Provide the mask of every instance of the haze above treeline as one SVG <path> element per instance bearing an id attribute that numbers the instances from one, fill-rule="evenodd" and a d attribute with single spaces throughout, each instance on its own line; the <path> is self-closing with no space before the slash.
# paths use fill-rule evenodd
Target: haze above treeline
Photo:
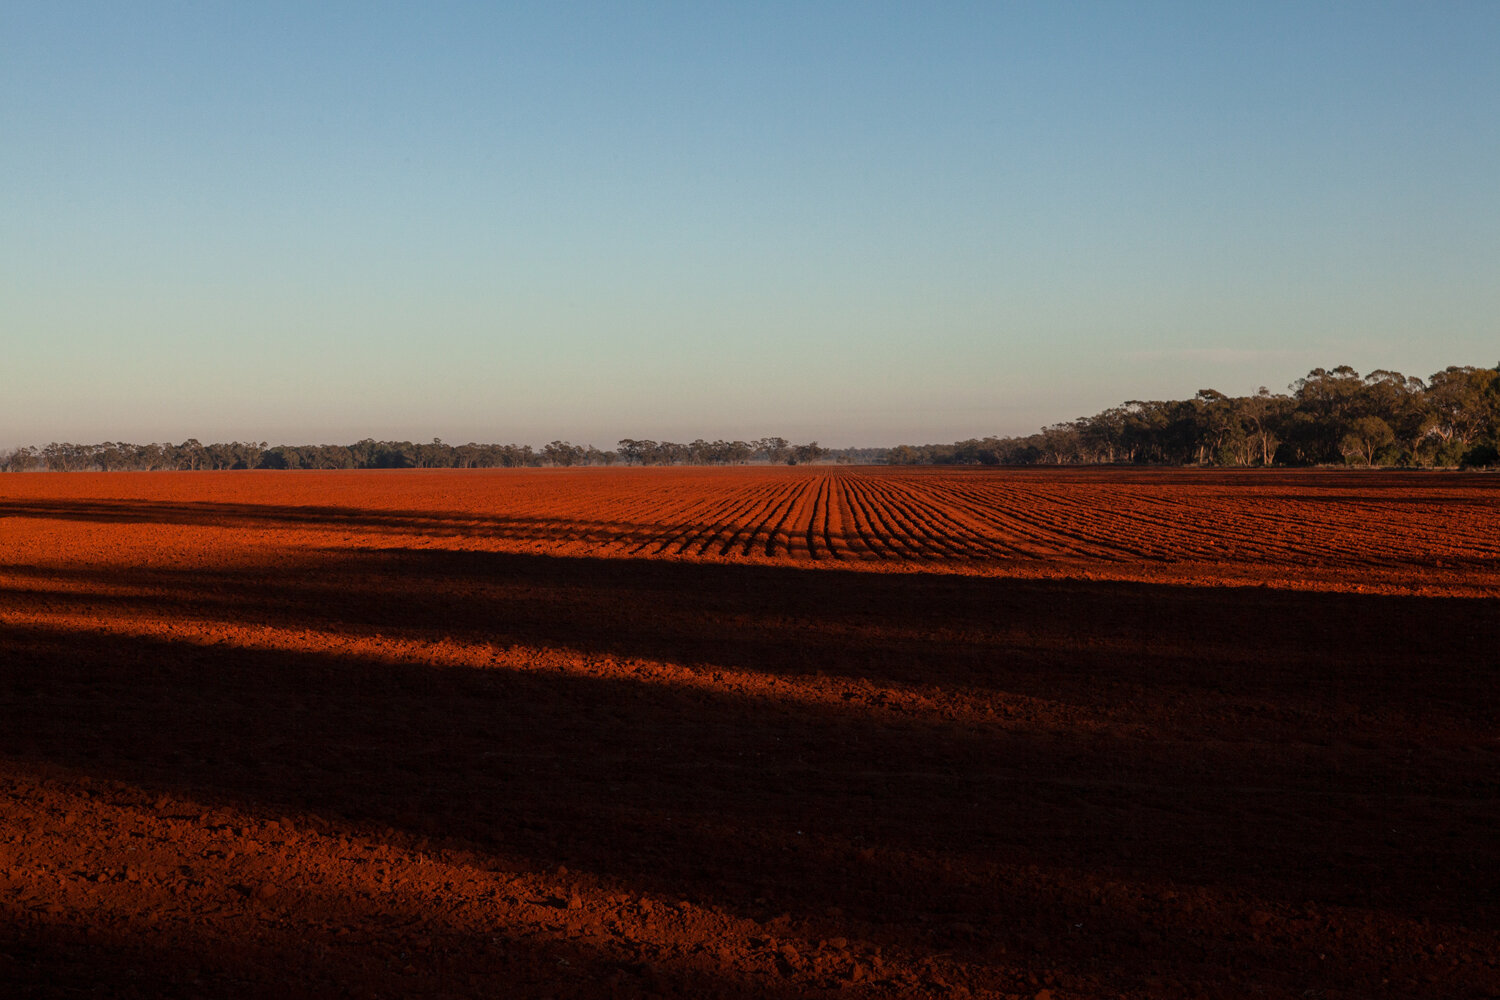
<path id="1" fill-rule="evenodd" d="M 1363 376 L 1348 365 L 1315 369 L 1278 395 L 1263 387 L 1254 395 L 1235 397 L 1207 388 L 1186 399 L 1158 401 L 1131 400 L 1097 414 L 1047 427 L 1031 435 L 975 438 L 951 443 L 831 449 L 780 438 L 678 442 L 625 438 L 609 451 L 557 439 L 538 449 L 529 445 L 361 440 L 353 444 L 280 445 L 240 442 L 204 444 L 192 438 L 179 444 L 107 442 L 89 445 L 65 443 L 23 447 L 0 456 L 0 471 L 300 470 L 775 464 L 1014 465 L 1116 464 L 1231 467 L 1335 465 L 1402 467 L 1479 467 L 1500 464 L 1500 367 L 1449 366 L 1426 380 L 1379 368 Z"/>

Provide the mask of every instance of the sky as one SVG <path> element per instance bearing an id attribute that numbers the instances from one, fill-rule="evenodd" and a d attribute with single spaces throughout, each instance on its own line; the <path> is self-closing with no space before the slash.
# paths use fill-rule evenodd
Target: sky
<path id="1" fill-rule="evenodd" d="M 1028 432 L 1133 399 L 1184 398 L 1205 387 L 1240 395 L 1340 364 L 1426 376 L 1447 366 L 1500 364 L 1500 4 L 1492 2 L 850 3 L 133 3 L 6 0 L 0 21 L 0 445 L 197 439 L 314 443 L 376 438 L 527 443 L 783 436 L 837 446 L 935 442 Z"/>

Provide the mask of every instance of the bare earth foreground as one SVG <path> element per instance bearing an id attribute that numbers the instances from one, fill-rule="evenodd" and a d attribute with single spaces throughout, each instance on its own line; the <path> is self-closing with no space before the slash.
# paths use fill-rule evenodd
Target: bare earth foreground
<path id="1" fill-rule="evenodd" d="M 1500 993 L 1500 477 L 1430 474 L 799 469 L 33 475 L 0 476 L 0 994 L 7 996 L 1004 997 L 1491 997 Z"/>

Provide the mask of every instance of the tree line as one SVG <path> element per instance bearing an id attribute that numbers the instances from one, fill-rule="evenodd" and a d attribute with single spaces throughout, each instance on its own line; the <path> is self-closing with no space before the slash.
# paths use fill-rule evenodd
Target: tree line
<path id="1" fill-rule="evenodd" d="M 1135 464 L 1233 466 L 1303 466 L 1333 464 L 1404 467 L 1478 467 L 1500 465 L 1500 369 L 1450 366 L 1426 380 L 1380 369 L 1361 377 L 1355 369 L 1343 364 L 1330 370 L 1318 368 L 1289 385 L 1289 394 L 1275 394 L 1263 387 L 1253 396 L 1234 397 L 1206 388 L 1188 400 L 1160 401 L 1131 400 L 1096 415 L 1054 425 L 1027 436 L 974 439 L 943 445 L 903 445 L 890 449 L 886 460 L 892 464 L 1020 465 L 1043 464 Z"/>
<path id="2" fill-rule="evenodd" d="M 625 438 L 610 450 L 556 440 L 538 449 L 528 445 L 363 440 L 349 445 L 275 445 L 239 442 L 206 444 L 190 438 L 180 444 L 107 442 L 93 445 L 58 443 L 0 453 L 0 471 L 485 468 L 546 466 L 800 464 L 832 460 L 840 463 L 918 465 L 1132 464 L 1226 466 L 1298 466 L 1334 464 L 1410 467 L 1480 467 L 1500 465 L 1500 369 L 1451 366 L 1425 380 L 1382 369 L 1363 376 L 1346 364 L 1329 370 L 1317 368 L 1289 385 L 1290 393 L 1273 393 L 1263 387 L 1254 395 L 1235 397 L 1207 388 L 1187 400 L 1129 401 L 1095 415 L 1049 426 L 1029 436 L 971 439 L 948 444 L 832 449 L 771 436 L 750 441 L 696 440 L 689 443 Z"/>
<path id="3" fill-rule="evenodd" d="M 556 440 L 539 449 L 519 444 L 447 444 L 436 438 L 430 443 L 365 439 L 350 445 L 275 445 L 241 442 L 203 444 L 191 438 L 179 444 L 108 442 L 97 444 L 53 443 L 43 447 L 22 447 L 0 457 L 0 471 L 153 471 L 166 470 L 307 469 L 311 470 L 610 466 L 615 465 L 719 465 L 761 463 L 794 464 L 820 461 L 830 452 L 816 443 L 793 444 L 777 436 L 749 442 L 699 439 L 687 444 L 665 441 L 622 439 L 612 451 Z"/>

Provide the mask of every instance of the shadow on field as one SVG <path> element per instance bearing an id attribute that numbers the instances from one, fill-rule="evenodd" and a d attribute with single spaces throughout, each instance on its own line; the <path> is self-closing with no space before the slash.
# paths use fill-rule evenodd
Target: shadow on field
<path id="1" fill-rule="evenodd" d="M 244 939 L 229 943 L 189 926 L 168 931 L 150 927 L 104 929 L 41 927 L 0 915 L 0 990 L 7 998 L 101 995 L 99 970 L 109 970 L 107 995 L 115 1000 L 200 1000 L 204 998 L 264 998 L 272 988 L 276 997 L 297 1000 L 350 995 L 350 984 L 375 984 L 381 989 L 374 996 L 544 996 L 561 1000 L 589 1000 L 601 996 L 636 997 L 664 993 L 682 996 L 795 1000 L 806 993 L 762 978 L 753 986 L 703 970 L 676 970 L 667 976 L 597 951 L 584 941 L 530 941 L 507 934 L 500 927 L 487 934 L 445 935 L 444 948 L 451 955 L 427 955 L 420 970 L 407 967 L 410 955 L 394 942 L 383 947 L 340 938 L 325 927 L 305 927 L 297 952 Z M 412 912 L 393 916 L 409 927 L 427 927 L 428 914 Z M 384 910 L 366 915 L 377 923 L 394 919 Z"/>
<path id="2" fill-rule="evenodd" d="M 1112 715 L 1171 709 L 1175 725 L 1197 726 L 1203 719 L 1172 707 L 1179 700 L 1200 711 L 1231 701 L 1295 715 L 1330 738 L 1344 731 L 1350 712 L 1366 720 L 1399 717 L 1406 726 L 1447 717 L 1485 729 L 1500 712 L 1490 704 L 1500 602 L 1477 598 L 1438 598 L 1070 580 L 1036 580 L 733 564 L 393 548 L 316 551 L 291 564 L 219 569 L 3 568 L 31 598 L 108 610 L 111 614 L 325 631 L 351 635 L 566 649 L 580 653 L 743 670 L 783 677 L 825 676 L 934 689 L 1013 693 Z"/>
<path id="3" fill-rule="evenodd" d="M 104 571 L 9 568 L 3 607 L 381 636 L 534 647 L 716 670 L 769 674 L 803 686 L 857 682 L 886 690 L 886 704 L 818 705 L 779 694 L 576 672 L 439 668 L 318 650 L 246 649 L 35 626 L 0 631 L 0 754 L 191 796 L 431 837 L 547 867 L 566 865 L 641 891 L 669 894 L 760 919 L 784 912 L 826 922 L 829 936 L 854 925 L 900 949 L 974 959 L 1041 953 L 1052 966 L 1148 975 L 1166 941 L 1189 978 L 1213 980 L 1229 967 L 1257 982 L 1359 982 L 1370 973 L 1329 939 L 1324 958 L 1259 942 L 1241 925 L 1205 926 L 1162 901 L 1167 890 L 1204 891 L 1229 908 L 1358 907 L 1402 921 L 1450 921 L 1494 931 L 1500 897 L 1493 654 L 1500 618 L 1496 602 L 833 571 L 397 549 L 309 554 L 305 564 L 267 579 L 263 570 Z M 1132 885 L 1128 900 L 1105 889 Z"/>

